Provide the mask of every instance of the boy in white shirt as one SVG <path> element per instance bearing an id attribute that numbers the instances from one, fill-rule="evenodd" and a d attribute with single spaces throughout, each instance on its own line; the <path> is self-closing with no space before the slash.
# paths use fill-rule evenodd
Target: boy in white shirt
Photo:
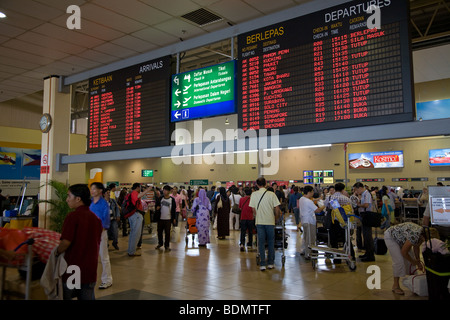
<path id="1" fill-rule="evenodd" d="M 315 214 L 324 211 L 325 206 L 318 208 L 312 200 L 314 194 L 314 190 L 312 186 L 305 186 L 304 189 L 304 196 L 299 199 L 300 218 L 303 229 L 303 234 L 305 249 L 305 259 L 310 259 L 310 255 L 311 251 L 308 247 L 315 245 L 316 241 L 316 219 Z"/>

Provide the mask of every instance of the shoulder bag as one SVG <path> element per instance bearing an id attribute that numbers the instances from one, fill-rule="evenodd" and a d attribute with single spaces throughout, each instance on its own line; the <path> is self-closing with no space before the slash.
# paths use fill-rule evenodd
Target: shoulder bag
<path id="1" fill-rule="evenodd" d="M 262 199 L 267 191 L 268 190 L 266 190 L 261 197 L 259 201 L 257 207 L 257 211 L 259 208 L 259 206 Z"/>
<path id="2" fill-rule="evenodd" d="M 234 194 L 232 194 L 233 202 L 234 203 L 232 208 L 232 212 L 235 214 L 239 214 L 239 215 L 241 214 L 241 210 L 235 200 Z"/>

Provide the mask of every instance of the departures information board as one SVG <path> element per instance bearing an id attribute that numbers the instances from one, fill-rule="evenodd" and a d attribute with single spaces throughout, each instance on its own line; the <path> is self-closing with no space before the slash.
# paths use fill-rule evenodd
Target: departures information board
<path id="1" fill-rule="evenodd" d="M 334 7 L 246 33 L 238 36 L 238 52 L 239 64 L 238 93 L 240 102 L 239 115 L 239 126 L 242 130 L 279 128 L 281 134 L 288 133 L 340 128 L 408 121 L 412 121 L 414 117 L 410 45 L 408 11 L 408 0 L 377 0 L 375 1 L 353 1 Z M 368 29 L 368 20 L 373 18 L 373 13 L 365 12 L 371 3 L 380 7 L 380 29 Z"/>
<path id="2" fill-rule="evenodd" d="M 169 145 L 170 134 L 169 129 L 170 84 L 171 66 L 171 57 L 167 56 L 162 58 L 153 60 L 95 77 L 89 79 L 89 111 L 87 153 L 103 152 L 153 147 Z"/>

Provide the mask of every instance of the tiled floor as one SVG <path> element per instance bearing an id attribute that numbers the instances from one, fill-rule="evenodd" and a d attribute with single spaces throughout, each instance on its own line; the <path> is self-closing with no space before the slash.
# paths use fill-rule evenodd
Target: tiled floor
<path id="1" fill-rule="evenodd" d="M 196 241 L 193 245 L 190 238 L 186 246 L 184 223 L 181 224 L 181 240 L 177 243 L 171 243 L 172 251 L 156 250 L 156 233 L 150 234 L 145 229 L 141 257 L 129 257 L 126 252 L 128 238 L 119 236 L 119 250 L 110 250 L 113 278 L 113 286 L 104 290 L 95 289 L 96 299 L 115 299 L 134 300 L 141 299 L 226 300 L 338 300 L 426 300 L 428 297 L 419 297 L 405 288 L 405 296 L 394 295 L 391 291 L 392 281 L 392 269 L 390 255 L 376 256 L 376 263 L 358 263 L 355 271 L 350 271 L 346 264 L 334 265 L 328 260 L 321 259 L 317 269 L 313 270 L 311 262 L 304 259 L 296 248 L 298 235 L 292 222 L 292 217 L 286 219 L 286 232 L 290 235 L 285 253 L 286 259 L 284 267 L 281 262 L 282 249 L 276 251 L 275 270 L 259 271 L 255 251 L 239 252 L 239 231 L 232 231 L 230 236 L 225 240 L 216 240 L 216 230 L 211 230 L 211 243 L 205 248 L 199 248 Z M 370 274 L 365 272 L 370 264 L 375 264 L 381 268 L 381 289 L 368 289 L 366 283 Z M 99 264 L 98 279 L 100 279 L 101 265 Z"/>

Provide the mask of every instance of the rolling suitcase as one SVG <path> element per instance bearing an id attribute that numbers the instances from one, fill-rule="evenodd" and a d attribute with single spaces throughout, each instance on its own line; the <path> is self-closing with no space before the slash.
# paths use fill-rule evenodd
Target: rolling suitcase
<path id="1" fill-rule="evenodd" d="M 380 238 L 377 236 L 377 232 L 375 228 L 374 248 L 374 253 L 377 255 L 385 255 L 387 252 L 387 247 L 385 243 L 384 238 Z"/>

